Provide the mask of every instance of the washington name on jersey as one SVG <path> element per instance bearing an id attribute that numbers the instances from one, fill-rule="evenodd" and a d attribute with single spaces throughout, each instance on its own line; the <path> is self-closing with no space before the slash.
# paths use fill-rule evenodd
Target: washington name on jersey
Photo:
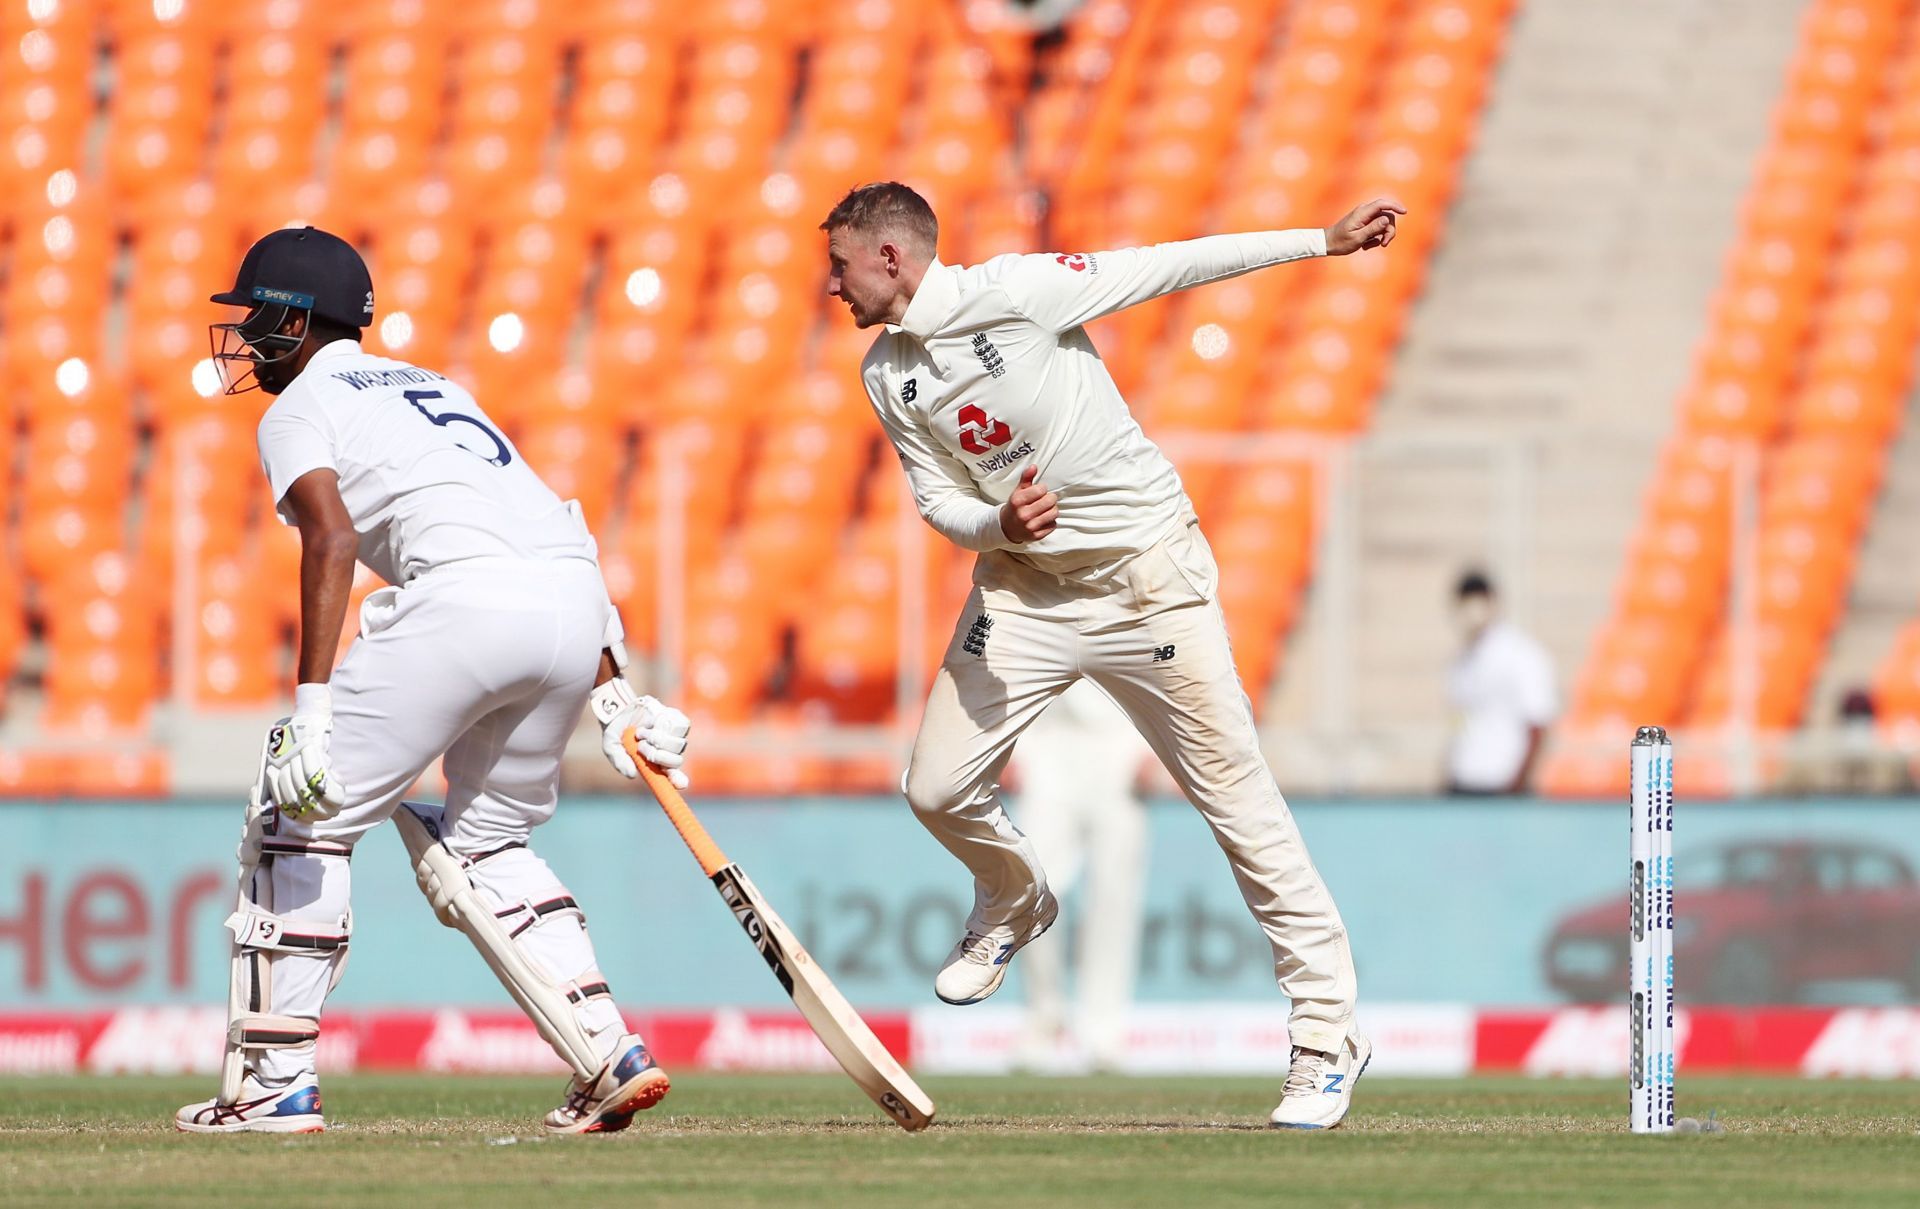
<path id="1" fill-rule="evenodd" d="M 337 473 L 340 493 L 359 538 L 359 560 L 391 583 L 403 584 L 442 565 L 480 558 L 544 561 L 568 557 L 595 561 L 594 541 L 577 515 L 535 473 L 465 388 L 436 372 L 367 353 L 353 340 L 338 340 L 322 348 L 264 414 L 257 433 L 260 458 L 282 519 L 292 522 L 285 505 L 288 488 L 303 475 L 324 467 Z"/>

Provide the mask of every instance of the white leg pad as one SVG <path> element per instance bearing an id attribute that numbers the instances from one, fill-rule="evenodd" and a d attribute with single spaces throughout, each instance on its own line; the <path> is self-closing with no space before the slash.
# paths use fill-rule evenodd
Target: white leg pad
<path id="1" fill-rule="evenodd" d="M 325 957 L 330 963 L 329 991 L 341 979 L 349 949 L 351 912 L 344 913 L 335 926 L 286 917 L 274 912 L 272 862 L 282 856 L 306 856 L 345 860 L 351 855 L 349 846 L 320 840 L 304 841 L 276 836 L 277 815 L 266 798 L 263 783 L 257 782 L 251 795 L 238 854 L 240 865 L 237 909 L 224 923 L 232 935 L 227 1036 L 218 1103 L 230 1105 L 238 1101 L 250 1054 L 265 1050 L 295 1048 L 313 1043 L 320 1033 L 317 1018 L 272 1014 L 272 956 L 275 952 Z"/>
<path id="2" fill-rule="evenodd" d="M 574 1005 L 586 998 L 609 994 L 604 982 L 563 984 L 552 978 L 525 951 L 517 938 L 547 913 L 580 910 L 570 897 L 539 904 L 517 903 L 498 910 L 475 885 L 469 873 L 469 861 L 447 848 L 441 838 L 440 808 L 403 802 L 393 816 L 413 864 L 419 886 L 442 923 L 465 933 L 540 1034 L 583 1081 L 595 1079 L 606 1062 L 600 1047 L 579 1020 Z"/>

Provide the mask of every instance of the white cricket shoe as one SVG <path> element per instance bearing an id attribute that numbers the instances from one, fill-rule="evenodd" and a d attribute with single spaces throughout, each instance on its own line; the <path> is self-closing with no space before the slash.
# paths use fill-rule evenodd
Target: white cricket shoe
<path id="1" fill-rule="evenodd" d="M 240 1097 L 233 1105 L 221 1105 L 215 1099 L 183 1106 L 176 1114 L 176 1127 L 179 1131 L 206 1133 L 254 1132 L 283 1133 L 317 1133 L 325 1130 L 316 1075 L 309 1073 L 297 1077 L 284 1086 L 268 1087 L 250 1071 L 243 1079 Z"/>
<path id="2" fill-rule="evenodd" d="M 985 933 L 968 931 L 950 953 L 936 977 L 935 992 L 938 998 L 950 1004 L 966 1005 L 978 1002 L 992 995 L 1004 980 L 1009 962 L 1015 953 L 1049 929 L 1058 918 L 1059 904 L 1051 892 L 1043 889 L 1031 914 L 1016 922 L 997 927 Z"/>
<path id="3" fill-rule="evenodd" d="M 669 1076 L 655 1064 L 638 1036 L 626 1035 L 614 1055 L 590 1083 L 574 1078 L 564 1102 L 545 1116 L 545 1128 L 552 1134 L 578 1134 L 594 1132 L 616 1132 L 627 1128 L 636 1112 L 652 1107 L 670 1091 Z"/>
<path id="4" fill-rule="evenodd" d="M 1336 1128 L 1341 1124 L 1351 1105 L 1353 1087 L 1370 1062 L 1372 1045 L 1364 1036 L 1351 1033 L 1338 1053 L 1330 1058 L 1316 1051 L 1293 1048 L 1290 1071 L 1283 1086 L 1282 1099 L 1269 1118 L 1271 1127 L 1310 1130 Z"/>

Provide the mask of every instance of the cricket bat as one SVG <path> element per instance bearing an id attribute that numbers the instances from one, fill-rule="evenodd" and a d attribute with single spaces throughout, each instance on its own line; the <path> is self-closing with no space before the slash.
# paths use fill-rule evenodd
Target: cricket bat
<path id="1" fill-rule="evenodd" d="M 648 786 L 677 831 L 805 1020 L 844 1070 L 893 1121 L 908 1131 L 922 1130 L 933 1121 L 936 1106 L 872 1032 L 738 865 L 728 860 L 668 778 L 641 756 L 631 733 L 625 743 Z"/>

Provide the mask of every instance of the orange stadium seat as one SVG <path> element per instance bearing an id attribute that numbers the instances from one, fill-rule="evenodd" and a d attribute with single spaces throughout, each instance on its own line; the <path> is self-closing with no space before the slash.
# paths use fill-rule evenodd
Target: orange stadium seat
<path id="1" fill-rule="evenodd" d="M 1644 507 L 1646 521 L 1654 523 L 1675 518 L 1698 522 L 1702 534 L 1727 533 L 1731 523 L 1735 468 L 1733 442 L 1720 438 L 1689 438 L 1680 433 L 1681 440 L 1668 443 L 1647 490 Z"/>
<path id="2" fill-rule="evenodd" d="M 75 561 L 118 548 L 124 543 L 124 509 L 115 503 L 89 498 L 36 511 L 24 519 L 18 532 L 22 565 L 28 579 L 45 585 L 56 579 Z"/>
<path id="3" fill-rule="evenodd" d="M 159 683 L 150 643 L 114 642 L 66 646 L 50 643 L 49 671 L 46 682 L 46 705 L 40 724 L 48 735 L 97 736 L 117 731 L 141 729 L 146 723 Z"/>
<path id="4" fill-rule="evenodd" d="M 1774 434 L 1781 418 L 1783 387 L 1776 379 L 1755 377 L 1746 372 L 1704 368 L 1696 376 L 1682 402 L 1681 422 L 1690 433 L 1765 440 Z"/>
<path id="5" fill-rule="evenodd" d="M 1897 6 L 1875 0 L 1841 0 L 1837 2 L 1811 5 L 1802 19 L 1802 37 L 1809 44 L 1869 48 L 1891 48 L 1898 36 L 1899 16 Z"/>
<path id="6" fill-rule="evenodd" d="M 843 597 L 823 604 L 800 631 L 794 693 L 800 700 L 822 703 L 837 722 L 868 723 L 880 721 L 890 711 L 895 695 L 894 669 L 897 644 L 897 608 L 892 599 L 852 599 Z"/>
<path id="7" fill-rule="evenodd" d="M 1790 417 L 1796 430 L 1812 434 L 1886 442 L 1894 436 L 1901 422 L 1905 384 L 1864 384 L 1842 376 L 1826 377 L 1811 378 L 1797 395 Z"/>
<path id="8" fill-rule="evenodd" d="M 210 40 L 165 33 L 125 40 L 117 46 L 116 60 L 120 70 L 110 105 L 110 132 L 107 139 L 106 176 L 119 197 L 181 186 L 200 169 L 212 107 L 212 92 L 201 83 L 212 76 L 214 48 Z"/>
<path id="9" fill-rule="evenodd" d="M 1313 561 L 1311 521 L 1303 515 L 1273 516 L 1229 513 L 1223 521 L 1211 523 L 1210 543 L 1222 576 L 1222 594 L 1235 625 L 1245 622 L 1258 634 L 1257 646 L 1272 646 L 1272 638 L 1291 620 L 1298 600 L 1296 589 L 1304 582 Z"/>
<path id="10" fill-rule="evenodd" d="M 568 116 L 573 131 L 561 153 L 566 179 L 600 197 L 609 189 L 623 196 L 666 134 L 678 72 L 677 57 L 667 41 L 636 30 L 624 30 L 615 36 L 590 40 L 580 51 L 572 112 Z"/>
<path id="11" fill-rule="evenodd" d="M 579 367 L 569 367 L 540 382 L 525 402 L 524 413 L 525 423 L 532 426 L 542 425 L 579 424 L 592 430 L 602 440 L 622 444 L 631 428 L 623 403 L 601 391 L 589 372 Z"/>
<path id="12" fill-rule="evenodd" d="M 850 514 L 867 464 L 867 443 L 820 422 L 773 421 L 762 434 L 756 448 L 755 467 L 745 504 L 745 515 L 772 517 L 795 515 L 842 519 Z"/>
<path id="13" fill-rule="evenodd" d="M 7 47 L 7 78 L 21 77 L 44 80 L 62 87 L 79 90 L 92 66 L 95 35 L 93 15 L 76 4 L 59 6 L 18 33 L 17 40 Z"/>
<path id="14" fill-rule="evenodd" d="M 1229 387 L 1216 375 L 1195 368 L 1172 378 L 1150 393 L 1139 409 L 1144 421 L 1164 430 L 1205 432 L 1230 432 L 1244 427 L 1243 396 Z"/>
<path id="15" fill-rule="evenodd" d="M 713 498 L 692 493 L 710 491 L 713 484 L 735 483 L 746 460 L 746 438 L 741 426 L 733 423 L 690 422 L 674 426 L 670 433 L 655 433 L 655 441 L 670 441 L 676 452 L 674 461 L 684 479 L 684 487 L 693 502 L 683 503 L 683 513 L 687 527 L 686 547 L 695 555 L 715 548 L 723 531 L 732 521 L 732 501 L 722 497 L 717 505 L 695 506 L 698 500 Z M 655 472 L 660 456 L 657 445 L 651 442 L 642 448 L 642 472 L 632 477 L 624 506 L 628 520 L 629 552 L 641 555 L 656 542 L 651 522 L 663 504 L 666 487 Z M 639 526 L 632 524 L 637 517 L 649 522 Z"/>
<path id="16" fill-rule="evenodd" d="M 1764 524 L 1805 520 L 1837 526 L 1850 534 L 1857 534 L 1864 524 L 1866 513 L 1880 482 L 1885 450 L 1873 445 L 1835 440 L 1804 439 L 1785 444 L 1770 462 L 1762 490 L 1761 513 Z"/>
<path id="17" fill-rule="evenodd" d="M 838 528 L 847 521 L 847 515 L 823 508 L 810 514 L 773 515 L 750 512 L 741 526 L 736 548 L 754 572 L 758 582 L 795 586 L 818 576 L 818 568 L 830 565 Z M 808 609 L 806 598 L 798 592 L 782 591 L 768 606 L 791 622 Z"/>
<path id="18" fill-rule="evenodd" d="M 167 751 L 148 749 L 119 750 L 107 759 L 96 759 L 85 756 L 63 755 L 61 779 L 67 792 L 79 797 L 153 797 L 166 795 L 170 788 L 170 761 Z"/>
<path id="19" fill-rule="evenodd" d="M 515 438 L 515 443 L 527 461 L 562 499 L 578 499 L 590 526 L 597 529 L 610 517 L 616 495 L 616 476 L 625 454 L 623 447 L 609 440 L 596 426 L 576 422 L 534 424 L 528 432 Z"/>
<path id="20" fill-rule="evenodd" d="M 1539 781 L 1540 792 L 1549 797 L 1560 799 L 1620 799 L 1628 790 L 1628 772 L 1617 755 L 1603 755 L 1584 746 L 1549 750 L 1542 760 Z M 1580 743 L 1590 743 L 1596 746 L 1609 740 L 1632 722 L 1623 720 L 1621 725 L 1588 725 L 1583 721 L 1577 729 L 1572 723 L 1562 728 L 1562 735 Z"/>
<path id="21" fill-rule="evenodd" d="M 1712 557 L 1678 555 L 1637 541 L 1629 559 L 1617 607 L 1622 618 L 1668 617 L 1696 631 L 1710 621 L 1721 605 L 1728 571 L 1725 563 Z"/>
<path id="22" fill-rule="evenodd" d="M 729 599 L 708 595 L 728 572 L 721 568 L 687 584 L 689 598 L 700 600 L 699 607 L 688 612 L 686 632 L 683 636 L 687 709 L 691 715 L 725 723 L 745 722 L 759 700 L 775 661 L 778 636 L 773 621 L 754 599 Z"/>
<path id="23" fill-rule="evenodd" d="M 0 748 L 0 794 L 50 798 L 71 794 L 76 773 L 75 760 L 65 751 L 14 750 Z"/>
<path id="24" fill-rule="evenodd" d="M 1723 631 L 1705 659 L 1705 673 L 1689 714 L 1689 721 L 1704 726 L 1717 726 L 1736 719 L 1748 708 L 1756 725 L 1768 729 L 1785 729 L 1798 723 L 1807 687 L 1818 664 L 1819 645 L 1811 635 L 1791 623 L 1761 623 L 1755 637 L 1757 661 L 1750 690 L 1750 703 L 1743 703 L 1731 669 L 1731 631 Z"/>
<path id="25" fill-rule="evenodd" d="M 1696 639 L 1684 624 L 1663 616 L 1655 615 L 1611 622 L 1595 636 L 1594 656 L 1573 689 L 1570 713 L 1574 719 L 1618 732 L 1633 718 L 1670 716 L 1681 704 L 1686 690 L 1685 659 Z"/>

